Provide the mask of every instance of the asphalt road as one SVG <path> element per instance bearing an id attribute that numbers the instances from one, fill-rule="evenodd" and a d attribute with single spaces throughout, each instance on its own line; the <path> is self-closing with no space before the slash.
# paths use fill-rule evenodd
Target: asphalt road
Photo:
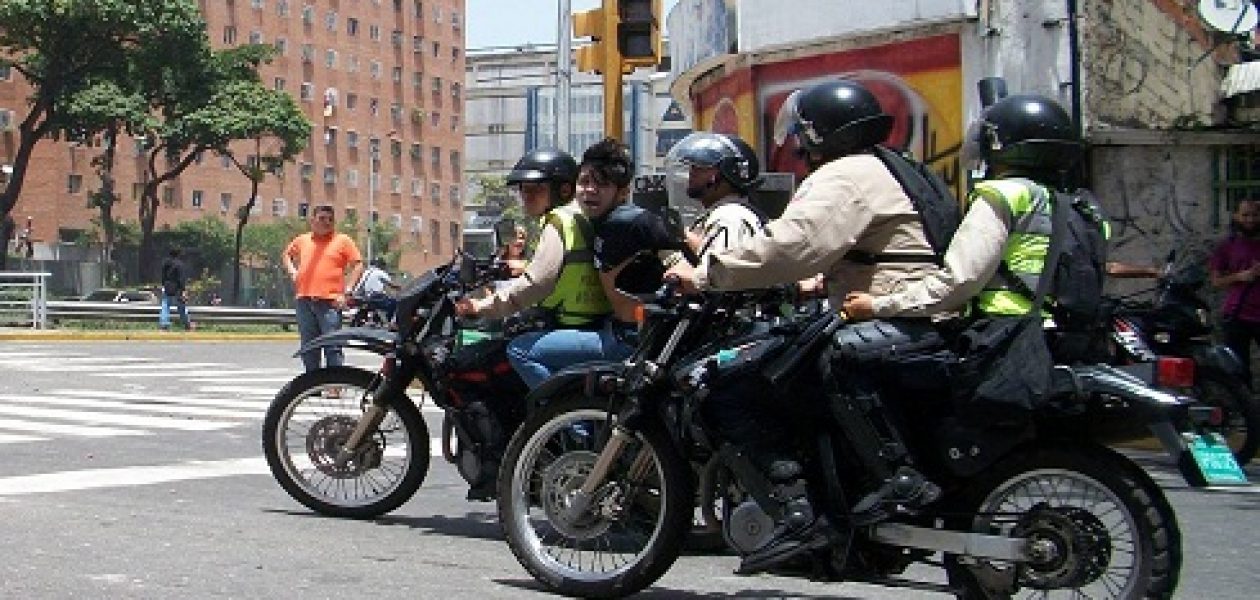
<path id="1" fill-rule="evenodd" d="M 1 598 L 325 598 L 354 596 L 382 598 L 510 598 L 545 597 L 502 543 L 492 504 L 465 502 L 463 482 L 451 467 L 436 457 L 424 487 L 411 501 L 387 517 L 367 522 L 318 517 L 293 501 L 272 481 L 261 456 L 259 431 L 264 408 L 274 392 L 300 369 L 291 341 L 0 342 L 0 517 L 3 521 L 4 557 L 0 562 Z M 1178 513 L 1186 547 L 1180 598 L 1251 598 L 1260 579 L 1255 569 L 1260 547 L 1260 498 L 1252 489 L 1213 493 L 1185 488 L 1160 457 L 1139 456 L 1167 491 Z M 944 598 L 942 594 L 855 584 L 825 584 L 772 576 L 740 577 L 730 574 L 738 560 L 729 556 L 685 556 L 644 598 Z M 922 567 L 911 574 L 939 582 L 937 571 Z M 372 365 L 375 357 L 352 353 L 350 362 Z M 435 436 L 440 414 L 424 413 Z"/>

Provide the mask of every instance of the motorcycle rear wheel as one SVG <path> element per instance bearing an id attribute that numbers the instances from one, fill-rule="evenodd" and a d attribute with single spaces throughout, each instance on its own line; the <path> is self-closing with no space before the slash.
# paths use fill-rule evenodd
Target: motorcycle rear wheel
<path id="1" fill-rule="evenodd" d="M 692 519 L 694 498 L 689 466 L 676 450 L 664 428 L 653 422 L 642 429 L 614 464 L 605 484 L 597 490 L 589 511 L 575 516 L 566 511 L 575 491 L 583 483 L 611 430 L 605 401 L 578 398 L 550 403 L 526 420 L 510 441 L 499 475 L 498 516 L 510 548 L 522 566 L 553 593 L 589 598 L 620 597 L 635 593 L 658 580 L 677 559 Z M 644 467 L 644 476 L 635 483 L 627 474 L 634 461 Z"/>
<path id="2" fill-rule="evenodd" d="M 427 427 L 416 405 L 405 397 L 391 408 L 380 425 L 346 465 L 337 465 L 334 459 L 371 400 L 372 389 L 376 384 L 376 373 L 349 367 L 330 367 L 299 375 L 280 391 L 268 409 L 263 424 L 263 450 L 273 476 L 288 494 L 303 505 L 321 514 L 335 517 L 360 519 L 377 517 L 396 509 L 412 497 L 424 481 L 430 462 L 430 441 Z"/>
<path id="3" fill-rule="evenodd" d="M 1004 598 L 1171 598 L 1177 584 L 1182 560 L 1180 532 L 1174 512 L 1158 486 L 1130 460 L 1104 449 L 1040 447 L 1017 454 L 967 486 L 968 494 L 959 504 L 965 514 L 976 515 L 960 527 L 976 532 L 1004 535 L 1025 535 L 1057 554 L 1057 560 L 1019 566 L 986 559 L 965 559 L 947 554 L 945 562 L 949 582 L 958 598 L 969 600 Z M 1012 580 L 1016 591 L 1002 589 Z"/>
<path id="4" fill-rule="evenodd" d="M 1196 373 L 1194 391 L 1196 399 L 1208 405 L 1222 408 L 1224 421 L 1221 432 L 1240 466 L 1245 465 L 1254 459 L 1260 444 L 1260 407 L 1253 398 L 1249 390 L 1241 380 L 1217 369 L 1203 368 Z"/>

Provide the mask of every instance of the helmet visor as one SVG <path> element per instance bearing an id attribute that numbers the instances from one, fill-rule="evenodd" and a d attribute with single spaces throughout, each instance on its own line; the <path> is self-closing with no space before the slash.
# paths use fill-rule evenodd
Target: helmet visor
<path id="1" fill-rule="evenodd" d="M 802 123 L 798 106 L 801 90 L 796 90 L 790 94 L 780 107 L 775 120 L 773 132 L 773 138 L 776 146 L 782 146 L 790 136 L 794 136 L 800 132 Z"/>
<path id="2" fill-rule="evenodd" d="M 687 136 L 673 146 L 665 158 L 667 163 L 676 162 L 686 165 L 692 165 L 704 167 L 715 167 L 722 159 L 733 155 L 730 143 L 724 140 L 717 134 L 706 132 L 696 132 Z"/>

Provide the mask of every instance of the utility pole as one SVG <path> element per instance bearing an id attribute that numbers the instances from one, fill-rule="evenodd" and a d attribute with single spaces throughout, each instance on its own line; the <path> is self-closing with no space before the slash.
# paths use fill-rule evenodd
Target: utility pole
<path id="1" fill-rule="evenodd" d="M 555 104 L 556 123 L 555 138 L 555 145 L 558 149 L 568 152 L 571 141 L 571 93 L 573 66 L 572 52 L 571 9 L 571 0 L 559 0 L 557 27 L 558 32 L 556 66 L 557 82 Z"/>

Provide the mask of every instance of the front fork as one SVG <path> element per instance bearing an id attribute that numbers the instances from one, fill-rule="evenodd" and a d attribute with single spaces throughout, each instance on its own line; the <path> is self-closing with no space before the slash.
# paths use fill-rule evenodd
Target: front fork
<path id="1" fill-rule="evenodd" d="M 373 395 L 364 408 L 364 412 L 335 458 L 334 463 L 337 468 L 344 468 L 357 455 L 357 451 L 360 447 L 380 425 L 389 411 L 395 398 L 402 397 L 415 369 L 401 368 L 393 356 L 386 356 L 382 367 L 376 379 L 376 384 L 366 392 Z"/>

